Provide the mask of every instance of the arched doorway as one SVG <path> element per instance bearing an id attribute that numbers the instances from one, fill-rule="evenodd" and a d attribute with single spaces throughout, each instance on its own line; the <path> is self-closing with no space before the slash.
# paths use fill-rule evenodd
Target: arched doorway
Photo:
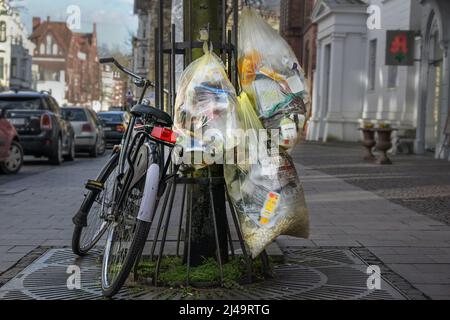
<path id="1" fill-rule="evenodd" d="M 420 84 L 420 95 L 417 118 L 417 133 L 415 149 L 416 153 L 421 154 L 428 152 L 433 153 L 438 158 L 448 158 L 448 150 L 442 153 L 445 138 L 444 129 L 447 118 L 449 105 L 450 81 L 450 61 L 448 53 L 448 46 L 450 42 L 447 33 L 443 32 L 449 25 L 445 18 L 450 16 L 450 7 L 449 3 L 443 3 L 439 1 L 430 0 L 426 2 L 429 6 L 426 23 L 424 27 L 423 34 L 421 61 Z M 448 10 L 440 10 L 447 7 Z"/>
<path id="2" fill-rule="evenodd" d="M 428 60 L 428 69 L 427 94 L 425 128 L 425 151 L 436 153 L 436 151 L 442 138 L 442 130 L 441 126 L 443 114 L 442 105 L 442 91 L 446 89 L 442 88 L 443 82 L 443 51 L 440 45 L 440 37 L 438 25 L 434 15 L 433 15 L 429 31 L 429 36 L 425 44 L 428 48 L 429 55 Z"/>

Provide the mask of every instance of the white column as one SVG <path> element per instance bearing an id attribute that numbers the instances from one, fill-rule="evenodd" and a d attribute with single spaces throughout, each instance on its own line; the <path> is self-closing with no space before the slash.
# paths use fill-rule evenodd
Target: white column
<path id="1" fill-rule="evenodd" d="M 343 83 L 344 61 L 344 41 L 347 34 L 337 33 L 332 34 L 331 51 L 329 92 L 328 107 L 328 113 L 325 115 L 326 125 L 324 137 L 323 136 L 325 142 L 330 135 L 343 141 L 344 137 L 342 119 L 342 105 Z"/>
<path id="2" fill-rule="evenodd" d="M 430 48 L 430 40 L 425 38 L 423 42 L 422 50 L 421 54 L 420 71 L 418 108 L 417 115 L 417 122 L 416 137 L 414 149 L 415 154 L 424 154 L 425 152 L 426 119 L 427 117 L 428 90 L 429 70 L 429 64 L 428 64 Z"/>
<path id="3" fill-rule="evenodd" d="M 324 55 L 324 50 L 322 50 L 323 45 L 323 41 L 317 39 L 317 43 L 316 64 L 317 66 L 314 79 L 314 93 L 312 104 L 312 115 L 307 135 L 307 140 L 318 141 L 320 137 L 319 136 L 321 122 L 322 104 L 323 80 L 323 76 L 324 70 L 323 66 L 324 60 L 323 53 Z"/>

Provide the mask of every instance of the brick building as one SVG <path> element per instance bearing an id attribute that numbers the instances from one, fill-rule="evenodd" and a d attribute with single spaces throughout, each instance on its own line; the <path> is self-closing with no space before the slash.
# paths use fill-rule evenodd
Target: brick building
<path id="1" fill-rule="evenodd" d="M 287 40 L 294 50 L 300 63 L 304 70 L 308 80 L 311 90 L 313 89 L 313 84 L 314 72 L 316 68 L 316 54 L 317 26 L 311 20 L 311 14 L 317 0 L 281 0 L 280 5 L 280 31 L 284 38 Z"/>
<path id="2" fill-rule="evenodd" d="M 101 69 L 98 61 L 96 24 L 93 24 L 93 33 L 78 33 L 74 32 L 68 28 L 65 22 L 58 22 L 50 21 L 50 18 L 44 21 L 35 17 L 33 20 L 33 31 L 30 38 L 36 46 L 33 59 L 33 67 L 35 86 L 36 90 L 45 90 L 52 91 L 53 96 L 57 99 L 59 103 L 65 103 L 73 105 L 80 105 L 91 106 L 96 102 L 100 101 L 101 95 Z"/>

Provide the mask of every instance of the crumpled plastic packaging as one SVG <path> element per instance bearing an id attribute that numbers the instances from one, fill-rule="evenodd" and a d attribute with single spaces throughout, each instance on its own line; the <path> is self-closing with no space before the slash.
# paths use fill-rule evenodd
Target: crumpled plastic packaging
<path id="1" fill-rule="evenodd" d="M 245 7 L 242 12 L 239 24 L 239 58 L 238 63 L 241 86 L 254 102 L 257 107 L 257 113 L 266 129 L 279 129 L 281 146 L 287 149 L 293 148 L 299 141 L 309 113 L 309 96 L 306 82 L 303 71 L 292 49 L 284 39 L 253 9 Z"/>
<path id="2" fill-rule="evenodd" d="M 280 235 L 287 235 L 306 239 L 309 235 L 309 216 L 305 201 L 303 189 L 293 162 L 290 156 L 282 150 L 278 156 L 261 159 L 256 163 L 248 163 L 244 165 L 225 165 L 225 177 L 229 196 L 232 204 L 237 212 L 240 222 L 242 234 L 253 258 L 257 257 L 262 251 Z M 256 133 L 262 126 L 257 117 L 252 104 L 244 92 L 239 98 L 238 115 L 241 124 L 244 130 L 254 129 Z"/>
<path id="3" fill-rule="evenodd" d="M 222 62 L 212 51 L 207 49 L 205 44 L 205 54 L 187 67 L 181 76 L 175 105 L 174 130 L 178 134 L 177 144 L 184 148 L 184 159 L 192 159 L 194 154 L 216 153 L 222 153 L 234 148 L 237 143 L 231 130 L 239 128 L 236 112 L 237 98 L 235 89 L 229 80 Z M 192 163 L 183 163 L 196 168 L 201 168 L 207 165 L 203 160 Z"/>

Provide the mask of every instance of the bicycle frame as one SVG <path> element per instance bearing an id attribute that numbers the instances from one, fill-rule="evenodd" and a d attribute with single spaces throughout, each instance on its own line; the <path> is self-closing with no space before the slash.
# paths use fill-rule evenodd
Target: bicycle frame
<path id="1" fill-rule="evenodd" d="M 134 136 L 137 117 L 133 114 L 121 144 L 118 167 L 119 171 L 114 184 L 112 197 L 113 203 L 112 217 L 108 218 L 115 220 L 120 216 L 120 208 L 127 193 L 134 179 L 136 171 L 134 166 L 141 149 L 146 144 L 148 154 L 146 158 L 151 158 L 151 165 L 146 164 L 144 171 L 147 175 L 143 199 L 144 203 L 138 215 L 139 220 L 150 222 L 152 218 L 153 212 L 158 203 L 161 191 L 165 189 L 165 178 L 171 162 L 170 157 L 172 151 L 173 145 L 165 143 L 154 138 L 145 132 L 137 132 Z M 135 74 L 122 66 L 113 58 L 100 59 L 100 63 L 113 63 L 118 69 L 134 78 L 136 86 L 144 88 L 143 89 L 137 104 L 142 104 L 144 100 L 146 92 L 150 86 L 155 86 L 152 82 Z M 160 169 L 162 165 L 159 151 L 160 145 L 163 145 L 171 147 L 168 160 L 162 171 Z M 122 189 L 119 194 L 119 185 Z M 128 170 L 125 168 L 128 163 Z M 134 149 L 134 155 L 131 154 Z M 154 197 L 157 197 L 156 202 Z"/>

